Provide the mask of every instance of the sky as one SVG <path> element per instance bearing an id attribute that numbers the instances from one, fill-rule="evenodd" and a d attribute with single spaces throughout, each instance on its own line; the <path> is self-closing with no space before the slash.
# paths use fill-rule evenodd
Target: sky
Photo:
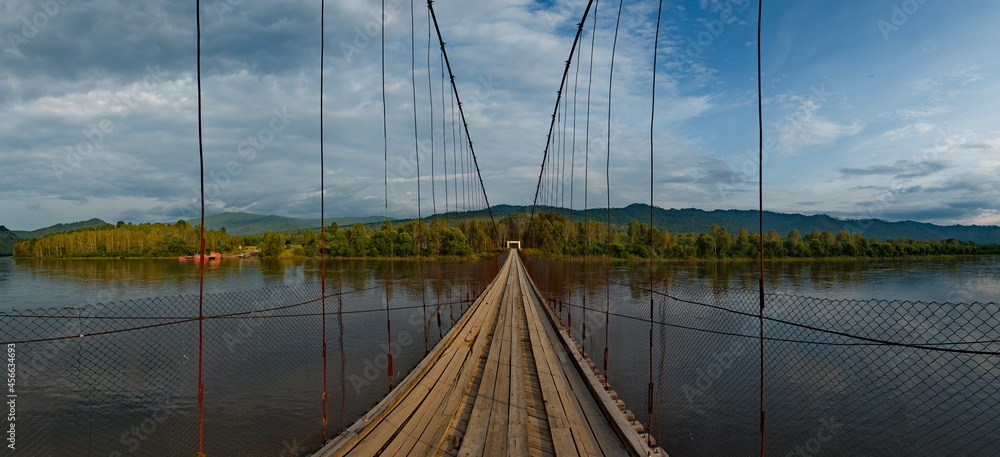
<path id="1" fill-rule="evenodd" d="M 771 211 L 950 224 L 1000 224 L 1000 83 L 995 44 L 1000 38 L 1000 3 L 988 0 L 946 2 L 939 0 L 765 0 L 761 43 L 764 208 Z M 444 210 L 443 179 L 460 180 L 440 155 L 455 144 L 442 92 L 438 46 L 434 36 L 428 65 L 428 18 L 426 4 L 386 0 L 384 74 L 380 1 L 327 1 L 325 16 L 324 91 L 324 169 L 319 166 L 320 1 L 205 0 L 201 12 L 203 131 L 208 213 L 239 211 L 297 217 L 320 216 L 320 173 L 324 174 L 327 216 L 412 216 Z M 0 6 L 0 225 L 25 230 L 97 217 L 110 222 L 168 222 L 197 216 L 199 185 L 195 6 L 193 1 L 129 0 L 8 0 Z M 549 168 L 564 178 L 542 200 L 576 208 L 624 205 L 649 202 L 651 165 L 654 203 L 663 208 L 756 209 L 758 196 L 757 5 L 743 0 L 664 0 L 659 40 L 654 40 L 658 2 L 625 0 L 615 42 L 618 1 L 602 0 L 586 22 L 579 57 L 573 56 Z M 586 0 L 439 0 L 434 3 L 490 204 L 530 204 L 533 200 L 556 97 Z M 656 50 L 655 107 L 651 137 L 654 41 Z M 383 144 L 383 95 L 387 137 Z"/>

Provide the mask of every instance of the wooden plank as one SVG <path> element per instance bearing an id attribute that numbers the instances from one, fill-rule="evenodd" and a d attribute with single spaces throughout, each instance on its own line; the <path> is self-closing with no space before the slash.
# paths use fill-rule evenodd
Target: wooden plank
<path id="1" fill-rule="evenodd" d="M 524 292 L 518 288 L 516 298 L 512 303 L 511 339 L 510 376 L 510 396 L 508 412 L 507 437 L 507 454 L 523 456 L 528 455 L 527 402 L 525 393 L 526 373 L 523 365 L 524 353 L 521 341 L 522 339 L 521 326 L 524 320 L 522 296 Z"/>
<path id="2" fill-rule="evenodd" d="M 605 419 L 619 439 L 619 442 L 623 442 L 628 455 L 635 455 L 642 456 L 653 455 L 652 451 L 642 438 L 633 429 L 603 386 L 597 379 L 586 360 L 576 347 L 567 331 L 558 324 L 558 320 L 550 308 L 541 304 L 541 292 L 528 275 L 527 281 L 532 294 L 539 303 L 552 329 L 558 328 L 558 339 L 562 347 L 573 361 L 572 366 L 582 379 L 593 400 L 602 413 Z M 601 443 L 607 443 L 602 438 Z M 593 417 L 589 413 L 586 417 Z M 667 455 L 662 453 L 656 455 Z"/>
<path id="3" fill-rule="evenodd" d="M 456 373 L 466 361 L 469 347 L 462 344 L 453 344 L 447 348 L 445 353 L 423 378 L 417 388 L 408 394 L 405 400 L 406 406 L 398 408 L 383 419 L 384 425 L 377 428 L 372 432 L 371 438 L 365 440 L 351 451 L 360 455 L 372 454 L 385 447 L 384 455 L 393 455 L 403 449 L 407 452 L 417 443 L 423 442 L 422 434 L 427 424 L 420 419 L 435 414 L 438 405 L 443 401 L 443 396 L 438 388 L 447 373 Z M 470 328 L 481 327 L 483 319 L 476 319 L 480 315 L 487 314 L 490 310 L 487 305 L 477 309 L 477 315 L 465 322 Z M 437 437 L 431 440 L 433 444 L 437 444 Z"/>
<path id="4" fill-rule="evenodd" d="M 544 331 L 553 360 L 559 367 L 558 372 L 553 371 L 553 375 L 558 377 L 557 384 L 565 387 L 559 389 L 560 399 L 563 403 L 574 439 L 581 455 L 605 455 L 603 448 L 611 450 L 614 456 L 614 449 L 622 449 L 619 439 L 606 424 L 602 424 L 604 418 L 593 421 L 600 416 L 600 412 L 593 403 L 593 399 L 577 374 L 571 366 L 565 351 L 561 351 L 556 342 L 557 336 L 554 328 L 537 316 L 543 311 L 539 297 L 531 293 L 526 293 L 524 306 L 529 309 Z M 527 275 L 525 271 L 522 279 L 527 290 Z"/>
<path id="5" fill-rule="evenodd" d="M 486 362 L 483 376 L 469 423 L 459 452 L 460 456 L 477 456 L 483 454 L 488 433 L 489 422 L 493 406 L 492 397 L 496 384 L 499 360 L 499 354 L 502 345 L 498 344 L 499 334 L 505 324 L 506 314 L 504 310 L 509 291 L 505 290 L 499 315 L 492 333 L 489 352 Z"/>
<path id="6" fill-rule="evenodd" d="M 402 431 L 408 425 L 413 423 L 412 419 L 427 402 L 437 398 L 433 394 L 434 388 L 446 368 L 456 361 L 460 363 L 464 361 L 464 357 L 459 357 L 460 348 L 456 346 L 449 346 L 445 353 L 426 375 L 422 377 L 418 385 L 407 394 L 400 406 L 381 420 L 381 424 L 373 429 L 367 438 L 361 441 L 350 451 L 352 455 L 375 455 L 382 449 L 402 437 L 406 439 L 413 439 L 411 435 L 405 435 Z"/>
<path id="7" fill-rule="evenodd" d="M 540 336 L 544 342 L 542 349 L 549 368 L 549 372 L 557 395 L 552 401 L 559 403 L 562 409 L 565 427 L 573 432 L 575 451 L 582 456 L 596 455 L 596 444 L 586 419 L 582 417 L 582 413 L 571 391 L 571 387 L 568 383 L 563 368 L 551 346 L 552 342 L 546 328 L 539 328 Z M 532 297 L 525 296 L 525 302 L 526 310 L 531 319 L 535 320 L 538 327 L 544 327 L 544 323 L 540 319 Z M 588 433 L 581 434 L 585 429 Z"/>
<path id="8" fill-rule="evenodd" d="M 539 431 L 546 431 L 556 455 L 631 455 L 639 438 L 585 364 L 584 360 L 541 299 L 537 289 L 514 252 L 472 307 L 396 389 L 369 412 L 367 423 L 361 419 L 314 456 L 348 455 L 527 455 L 537 449 L 549 449 L 547 440 L 538 447 Z M 528 394 L 532 399 L 534 416 L 544 411 L 544 419 L 528 418 Z M 460 449 L 452 447 L 452 437 L 465 435 Z M 528 422 L 542 426 L 529 433 Z M 620 430 L 623 421 L 629 435 L 624 431 Z"/>
<path id="9" fill-rule="evenodd" d="M 512 346 L 512 330 L 516 323 L 514 315 L 514 303 L 520 296 L 512 283 L 508 282 L 507 296 L 504 301 L 504 325 L 499 332 L 501 336 L 497 342 L 500 346 L 499 358 L 497 362 L 498 369 L 496 382 L 491 396 L 492 408 L 485 447 L 490 452 L 499 455 L 507 455 L 507 438 L 509 418 Z"/>
<path id="10" fill-rule="evenodd" d="M 439 379 L 433 398 L 419 415 L 413 419 L 401 433 L 413 437 L 408 440 L 395 440 L 382 455 L 430 455 L 439 444 L 448 421 L 456 412 L 469 381 L 468 376 L 469 372 L 468 368 L 476 366 L 487 336 L 482 329 L 496 319 L 494 309 L 483 308 L 490 314 L 484 312 L 481 318 L 476 320 L 476 331 L 467 333 L 467 338 L 459 343 L 466 355 L 462 363 L 450 365 L 447 372 Z"/>
<path id="11" fill-rule="evenodd" d="M 473 343 L 469 361 L 462 369 L 459 378 L 464 384 L 461 391 L 449 398 L 448 402 L 442 405 L 439 414 L 432 419 L 432 424 L 428 427 L 436 430 L 435 434 L 440 437 L 436 450 L 435 455 L 440 455 L 454 448 L 454 438 L 464 432 L 455 429 L 462 417 L 463 413 L 474 406 L 473 396 L 479 391 L 476 381 L 485 365 L 485 359 L 483 355 L 487 345 L 490 341 L 490 332 L 499 316 L 501 306 L 493 306 L 488 321 L 489 325 L 484 325 Z M 497 288 L 495 293 L 499 299 L 502 295 L 506 288 Z M 494 304 L 501 302 L 497 299 Z"/>
<path id="12" fill-rule="evenodd" d="M 566 427 L 551 428 L 552 438 L 556 456 L 575 456 L 580 455 L 570 429 Z"/>
<path id="13" fill-rule="evenodd" d="M 456 339 L 475 312 L 481 308 L 489 295 L 485 291 L 477 299 L 470 308 L 438 343 L 434 347 L 431 351 L 398 386 L 363 416 L 314 454 L 315 457 L 326 457 L 347 455 L 354 446 L 368 436 L 379 424 L 384 417 L 401 404 L 407 393 L 414 388 L 420 379 L 426 374 L 428 369 L 436 362 L 445 349 Z M 502 267 L 499 274 L 492 279 L 486 290 L 494 290 L 505 282 L 512 264 L 508 261 Z"/>
<path id="14" fill-rule="evenodd" d="M 451 392 L 445 389 L 441 389 L 441 385 L 454 385 L 461 368 L 468 362 L 469 347 L 465 346 L 456 346 L 457 355 L 451 359 L 434 386 L 406 424 L 394 436 L 390 437 L 391 441 L 382 454 L 388 456 L 401 455 L 399 456 L 414 455 L 413 449 L 418 447 L 428 449 L 437 444 L 439 437 L 426 434 L 428 422 L 438 411 L 439 407 L 447 401 L 447 397 Z M 414 398 L 409 401 L 422 401 L 418 398 Z"/>
<path id="15" fill-rule="evenodd" d="M 543 330 L 540 326 L 540 322 L 534 310 L 529 306 L 525 306 L 526 325 L 528 328 L 537 371 L 547 414 L 554 449 L 557 456 L 569 456 L 580 455 L 570 433 L 570 422 L 558 391 L 557 377 L 553 375 L 553 370 L 558 368 L 553 362 Z M 529 298 L 522 294 L 522 300 Z"/>

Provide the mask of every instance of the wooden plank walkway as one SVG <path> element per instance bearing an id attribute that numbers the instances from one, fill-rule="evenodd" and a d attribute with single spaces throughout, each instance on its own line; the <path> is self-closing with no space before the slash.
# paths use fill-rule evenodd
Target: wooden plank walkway
<path id="1" fill-rule="evenodd" d="M 414 370 L 386 398 L 317 453 L 313 457 L 358 456 L 527 456 L 628 456 L 667 455 L 658 448 L 650 449 L 598 380 L 565 331 L 558 328 L 557 319 L 543 303 L 515 250 L 508 257 L 500 272 L 470 309 Z"/>

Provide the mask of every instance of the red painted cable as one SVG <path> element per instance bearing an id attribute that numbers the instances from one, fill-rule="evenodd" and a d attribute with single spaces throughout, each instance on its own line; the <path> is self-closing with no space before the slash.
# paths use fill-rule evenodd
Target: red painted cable
<path id="1" fill-rule="evenodd" d="M 197 66 L 198 117 L 199 156 L 200 174 L 200 244 L 199 277 L 199 321 L 198 360 L 198 395 L 197 399 L 199 411 L 198 416 L 198 457 L 205 457 L 204 446 L 204 420 L 205 416 L 204 401 L 203 363 L 204 347 L 204 288 L 205 266 L 205 224 L 204 159 L 202 113 L 201 68 L 201 39 L 200 16 L 200 0 L 196 0 L 196 30 Z"/>

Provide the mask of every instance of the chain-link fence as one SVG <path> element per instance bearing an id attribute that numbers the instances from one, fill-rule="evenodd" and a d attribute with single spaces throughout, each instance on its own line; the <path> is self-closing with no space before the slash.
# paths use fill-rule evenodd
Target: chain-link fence
<path id="1" fill-rule="evenodd" d="M 0 332 L 4 346 L 13 349 L 16 377 L 16 456 L 196 456 L 200 441 L 209 456 L 285 456 L 308 455 L 374 405 L 420 361 L 424 355 L 464 312 L 497 273 L 502 258 L 468 262 L 426 262 L 417 276 L 400 274 L 390 268 L 386 277 L 342 278 L 334 271 L 327 279 L 325 292 L 318 282 L 203 295 L 204 319 L 200 319 L 198 294 L 123 301 L 72 308 L 21 310 L 0 314 Z M 199 377 L 204 384 L 203 408 L 199 408 Z M 199 371 L 199 343 L 202 363 Z"/>
<path id="2" fill-rule="evenodd" d="M 766 456 L 895 456 L 899 455 L 1000 456 L 1000 307 L 995 303 L 946 303 L 893 300 L 836 299 L 766 293 L 762 334 L 759 290 L 753 282 L 712 284 L 670 281 L 663 271 L 638 268 L 630 273 L 612 269 L 601 259 L 576 264 L 525 257 L 525 265 L 549 303 L 600 370 L 606 367 L 608 382 L 671 456 L 735 456 L 760 455 L 760 405 L 762 378 L 766 423 Z"/>

